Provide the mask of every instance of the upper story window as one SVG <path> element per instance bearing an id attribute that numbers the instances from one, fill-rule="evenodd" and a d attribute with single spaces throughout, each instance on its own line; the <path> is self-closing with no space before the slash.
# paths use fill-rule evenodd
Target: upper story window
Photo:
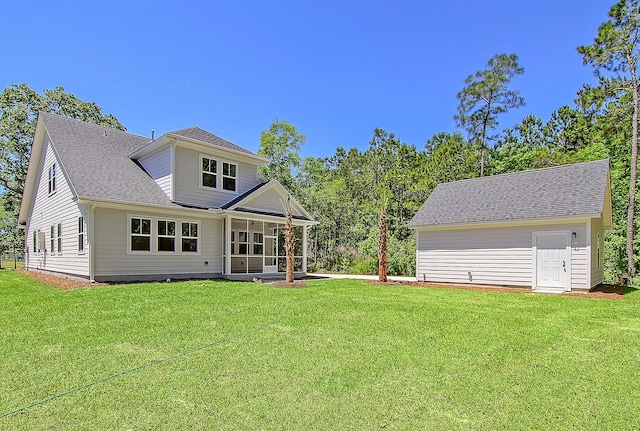
<path id="1" fill-rule="evenodd" d="M 48 194 L 52 194 L 55 192 L 56 188 L 56 165 L 54 162 L 49 168 L 48 190 Z"/>
<path id="2" fill-rule="evenodd" d="M 223 170 L 222 174 L 223 188 L 224 190 L 236 192 L 237 169 L 237 166 L 234 164 L 226 162 L 222 163 Z"/>
<path id="3" fill-rule="evenodd" d="M 201 185 L 205 187 L 217 188 L 217 177 L 218 179 L 217 170 L 217 160 L 201 156 L 201 164 L 202 168 L 201 175 Z"/>
<path id="4" fill-rule="evenodd" d="M 201 170 L 200 174 L 201 180 L 200 187 L 210 188 L 232 192 L 237 192 L 237 179 L 238 171 L 237 164 L 222 161 L 206 156 L 202 155 L 200 156 L 201 164 Z"/>

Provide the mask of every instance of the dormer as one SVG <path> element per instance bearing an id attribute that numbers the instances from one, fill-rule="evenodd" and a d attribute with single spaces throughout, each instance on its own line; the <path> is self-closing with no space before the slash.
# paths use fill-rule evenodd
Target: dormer
<path id="1" fill-rule="evenodd" d="M 255 187 L 263 181 L 258 172 L 260 166 L 266 164 L 268 160 L 198 127 L 192 127 L 167 133 L 130 155 L 156 182 L 174 204 L 207 208 L 218 208 Z"/>

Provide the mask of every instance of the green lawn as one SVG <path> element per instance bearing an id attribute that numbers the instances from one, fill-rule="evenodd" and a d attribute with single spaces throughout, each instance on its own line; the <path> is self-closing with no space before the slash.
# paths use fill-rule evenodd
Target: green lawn
<path id="1" fill-rule="evenodd" d="M 547 295 L 376 285 L 351 280 L 311 281 L 308 289 L 285 289 L 250 283 L 200 281 L 102 286 L 64 292 L 28 279 L 16 272 L 0 270 L 0 415 L 0 429 L 111 429 L 197 429 L 328 430 L 421 429 L 438 430 L 537 429 L 562 430 L 640 429 L 640 291 L 632 292 L 619 301 Z M 91 385 L 11 415 L 7 413 L 96 381 Z M 104 380 L 108 376 L 171 356 L 173 358 Z M 204 346 L 209 347 L 181 356 L 174 356 Z"/>
<path id="2" fill-rule="evenodd" d="M 17 269 L 21 269 L 25 266 L 23 261 L 16 261 L 14 264 L 14 260 L 1 260 L 1 265 L 3 269 L 14 269 L 14 265 Z"/>

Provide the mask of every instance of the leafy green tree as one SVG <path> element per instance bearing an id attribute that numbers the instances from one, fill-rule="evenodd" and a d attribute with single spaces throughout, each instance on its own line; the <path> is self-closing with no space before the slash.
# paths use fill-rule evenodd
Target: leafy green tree
<path id="1" fill-rule="evenodd" d="M 387 234 L 387 219 L 386 208 L 387 200 L 386 196 L 383 196 L 380 213 L 378 231 L 379 231 L 378 240 L 378 276 L 380 282 L 387 282 L 387 257 L 388 253 Z"/>
<path id="2" fill-rule="evenodd" d="M 638 48 L 638 41 L 640 26 L 640 6 L 638 0 L 619 0 L 609 10 L 609 19 L 600 26 L 593 44 L 578 47 L 578 51 L 583 57 L 583 63 L 594 67 L 599 83 L 599 92 L 591 93 L 591 97 L 599 97 L 601 101 L 606 98 L 615 98 L 621 101 L 627 101 L 621 105 L 631 105 L 632 113 L 630 121 L 631 133 L 631 150 L 627 221 L 626 250 L 628 279 L 632 279 L 636 272 L 634 253 L 635 212 L 636 200 L 637 173 L 638 153 L 638 126 L 639 104 L 638 60 L 640 52 Z"/>
<path id="3" fill-rule="evenodd" d="M 63 87 L 57 87 L 52 90 L 44 90 L 41 95 L 29 87 L 25 82 L 7 87 L 0 94 L 0 192 L 4 208 L 12 219 L 12 223 L 16 224 L 31 150 L 31 146 L 35 131 L 38 113 L 42 111 L 56 114 L 121 130 L 126 130 L 112 114 L 102 114 L 100 106 L 93 102 L 84 102 L 72 94 L 66 93 Z"/>
<path id="4" fill-rule="evenodd" d="M 487 68 L 468 76 L 465 80 L 465 87 L 456 95 L 459 101 L 458 114 L 453 117 L 458 126 L 466 130 L 471 141 L 479 147 L 480 153 L 480 176 L 484 176 L 487 142 L 495 139 L 495 136 L 488 134 L 498 126 L 498 115 L 505 113 L 509 110 L 524 106 L 524 98 L 520 96 L 519 91 L 509 89 L 508 86 L 514 76 L 524 74 L 524 69 L 518 65 L 518 58 L 516 54 L 500 54 L 491 58 L 487 64 Z"/>
<path id="5" fill-rule="evenodd" d="M 464 139 L 460 133 L 451 134 L 444 132 L 433 135 L 427 142 L 425 146 L 426 152 L 425 171 L 419 181 L 419 186 L 431 192 L 439 183 L 448 182 L 477 177 L 478 154 L 475 150 L 473 145 Z"/>
<path id="6" fill-rule="evenodd" d="M 280 121 L 276 119 L 267 130 L 261 132 L 258 154 L 270 160 L 270 163 L 260 168 L 260 173 L 270 180 L 274 179 L 280 182 L 288 190 L 296 192 L 295 174 L 301 165 L 302 161 L 299 155 L 302 146 L 306 140 L 305 135 L 299 133 L 295 127 L 286 121 Z"/>

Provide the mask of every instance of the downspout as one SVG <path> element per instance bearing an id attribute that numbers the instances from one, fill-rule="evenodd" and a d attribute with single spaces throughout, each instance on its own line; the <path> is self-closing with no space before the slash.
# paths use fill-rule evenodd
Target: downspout
<path id="1" fill-rule="evenodd" d="M 175 171 L 175 141 L 171 143 L 170 148 L 170 194 L 169 198 L 171 202 L 175 202 L 175 182 L 176 178 Z"/>
<path id="2" fill-rule="evenodd" d="M 307 254 L 308 238 L 307 240 L 308 232 L 308 226 L 304 224 L 303 229 L 303 242 L 302 249 L 303 253 L 302 270 L 306 275 L 307 272 Z"/>
<path id="3" fill-rule="evenodd" d="M 94 267 L 94 236 L 95 228 L 94 217 L 95 211 L 94 211 L 96 204 L 94 200 L 90 207 L 90 212 L 89 235 L 88 242 L 89 264 L 89 278 L 91 283 L 95 283 L 94 272 L 95 272 Z"/>

